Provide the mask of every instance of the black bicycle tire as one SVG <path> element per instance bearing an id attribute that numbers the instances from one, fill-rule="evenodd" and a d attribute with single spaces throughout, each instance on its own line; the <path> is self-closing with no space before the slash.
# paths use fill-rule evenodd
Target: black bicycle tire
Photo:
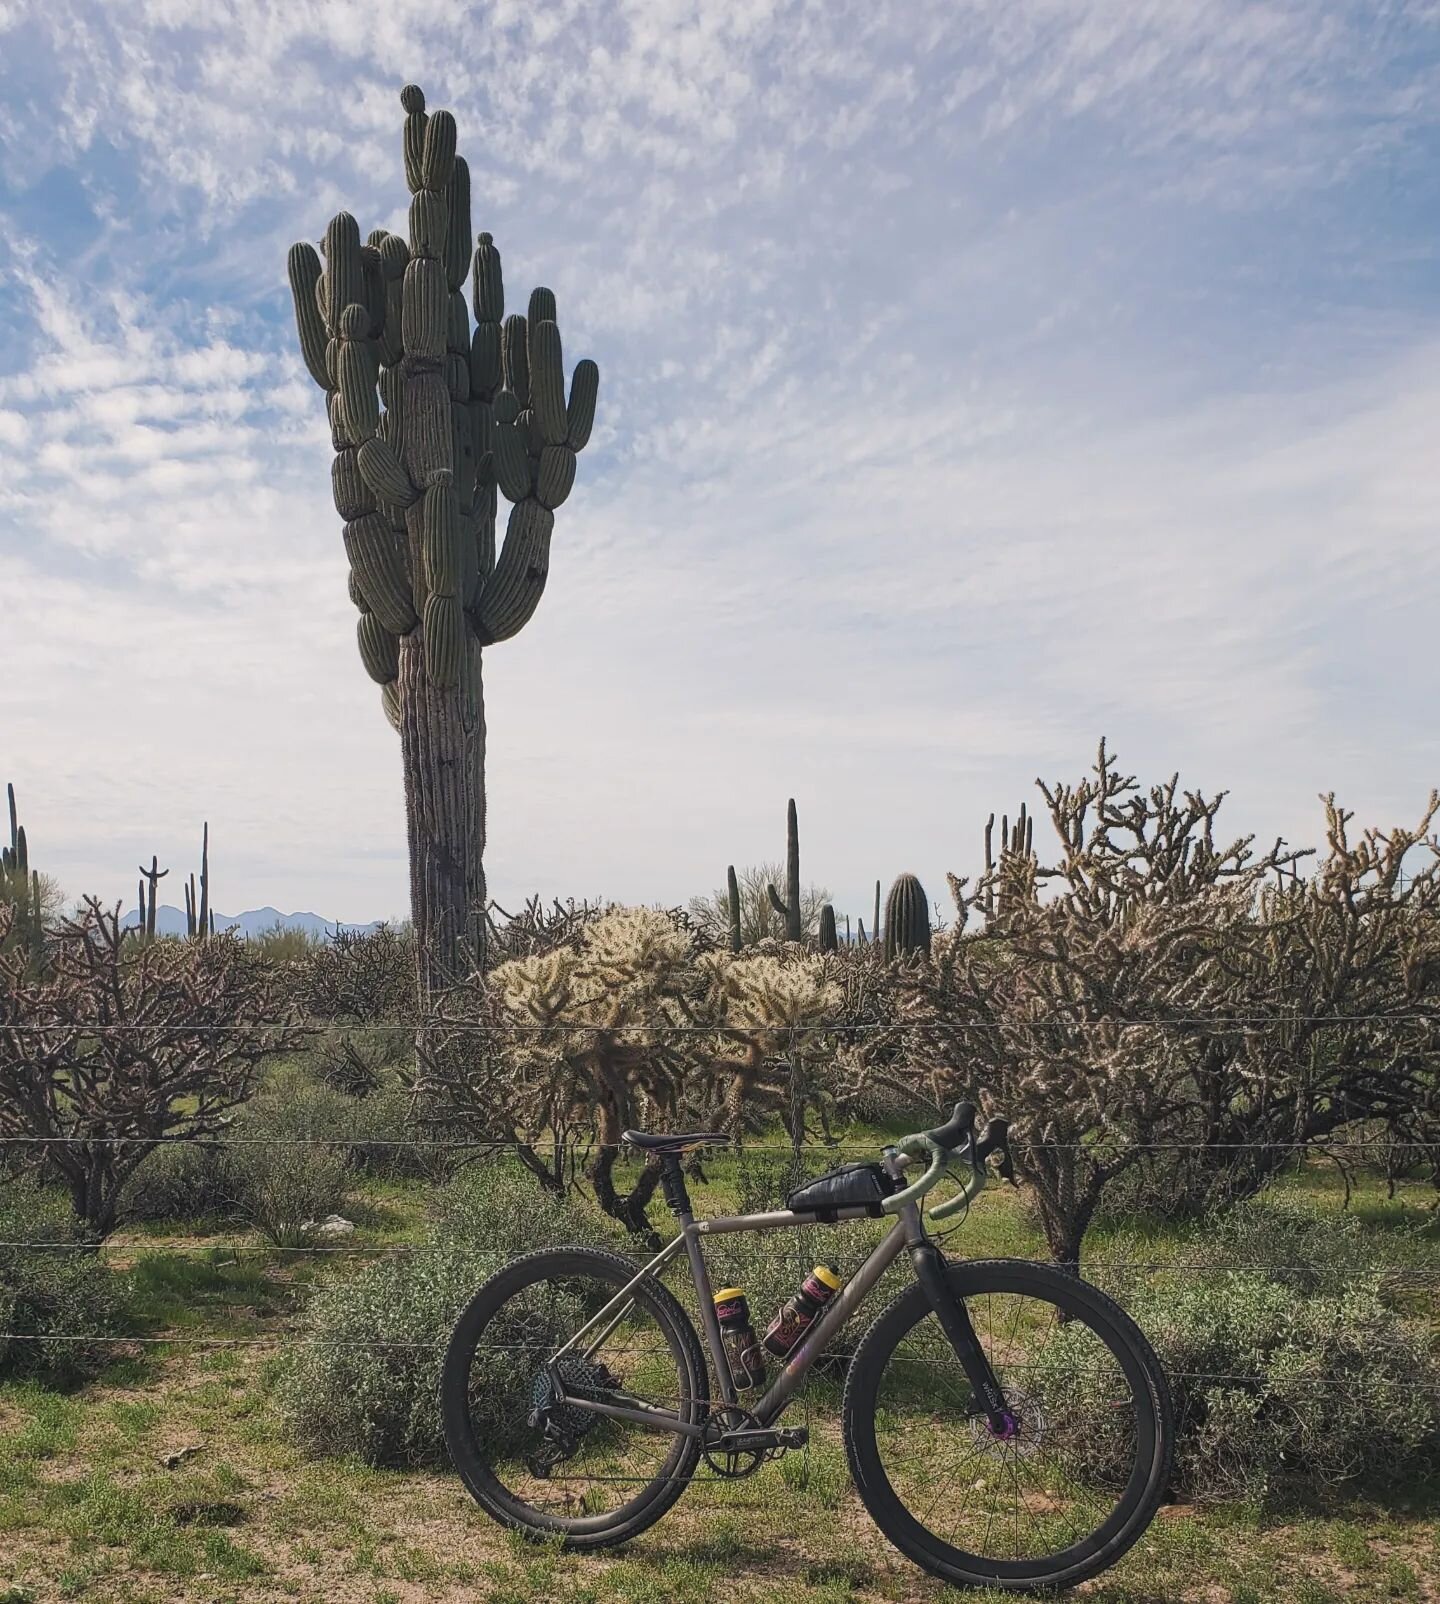
<path id="1" fill-rule="evenodd" d="M 453 1466 L 476 1503 L 497 1522 L 538 1541 L 561 1541 L 561 1547 L 574 1550 L 596 1549 L 626 1542 L 655 1523 L 670 1509 L 688 1484 L 700 1457 L 699 1439 L 676 1433 L 676 1448 L 658 1475 L 634 1500 L 609 1514 L 573 1521 L 547 1516 L 512 1497 L 491 1471 L 474 1433 L 469 1406 L 469 1370 L 474 1347 L 488 1320 L 519 1290 L 545 1276 L 600 1272 L 624 1285 L 637 1273 L 634 1262 L 616 1253 L 583 1247 L 536 1250 L 511 1261 L 480 1287 L 458 1317 L 448 1343 L 441 1373 L 440 1398 L 444 1436 Z M 651 1279 L 635 1292 L 673 1340 L 670 1351 L 683 1363 L 697 1420 L 702 1419 L 709 1403 L 708 1371 L 694 1326 L 674 1295 L 662 1284 Z"/>
<path id="2" fill-rule="evenodd" d="M 952 1261 L 947 1266 L 953 1286 L 963 1299 L 989 1291 L 1039 1295 L 1047 1302 L 1072 1305 L 1114 1352 L 1134 1385 L 1136 1375 L 1142 1377 L 1153 1415 L 1154 1438 L 1147 1472 L 1139 1488 L 1125 1490 L 1125 1515 L 1114 1531 L 1087 1556 L 1044 1571 L 1057 1555 L 1026 1564 L 963 1554 L 928 1531 L 908 1512 L 886 1476 L 875 1437 L 874 1418 L 877 1391 L 885 1366 L 899 1341 L 931 1311 L 928 1296 L 918 1283 L 898 1296 L 870 1327 L 851 1361 L 842 1406 L 844 1441 L 856 1490 L 884 1536 L 912 1562 L 953 1585 L 1019 1592 L 1044 1592 L 1075 1585 L 1111 1567 L 1136 1542 L 1149 1525 L 1169 1483 L 1174 1447 L 1173 1413 L 1168 1382 L 1153 1349 L 1129 1315 L 1104 1293 L 1054 1266 L 1023 1260 Z"/>

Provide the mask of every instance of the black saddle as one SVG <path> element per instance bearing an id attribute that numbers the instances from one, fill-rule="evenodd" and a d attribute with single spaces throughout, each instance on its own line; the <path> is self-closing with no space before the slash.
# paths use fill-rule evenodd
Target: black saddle
<path id="1" fill-rule="evenodd" d="M 672 1152 L 693 1146 L 726 1145 L 730 1140 L 729 1134 L 716 1132 L 668 1133 L 648 1133 L 635 1130 L 625 1130 L 620 1139 L 626 1144 L 642 1150 L 654 1152 Z"/>

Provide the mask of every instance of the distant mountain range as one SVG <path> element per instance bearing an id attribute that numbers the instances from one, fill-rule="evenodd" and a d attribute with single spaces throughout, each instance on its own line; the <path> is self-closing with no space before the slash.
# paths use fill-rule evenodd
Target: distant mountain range
<path id="1" fill-rule="evenodd" d="M 339 928 L 364 932 L 372 930 L 382 921 L 353 925 L 342 925 L 311 912 L 283 913 L 269 906 L 231 916 L 216 912 L 214 916 L 215 932 L 233 930 L 248 938 L 277 928 L 302 931 L 313 936 L 328 938 Z M 185 935 L 187 930 L 186 915 L 182 909 L 161 904 L 156 913 L 156 932 L 161 935 Z M 131 910 L 121 922 L 127 927 L 139 924 L 138 910 Z"/>

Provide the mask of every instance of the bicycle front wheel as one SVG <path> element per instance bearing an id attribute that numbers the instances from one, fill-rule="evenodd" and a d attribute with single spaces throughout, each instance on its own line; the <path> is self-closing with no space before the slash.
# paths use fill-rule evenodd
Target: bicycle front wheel
<path id="1" fill-rule="evenodd" d="M 594 1548 L 625 1541 L 658 1520 L 682 1492 L 699 1459 L 697 1438 L 589 1411 L 572 1401 L 576 1396 L 632 1409 L 649 1407 L 691 1425 L 700 1422 L 707 1408 L 708 1378 L 695 1330 L 670 1290 L 648 1278 L 556 1361 L 554 1356 L 609 1306 L 637 1272 L 632 1261 L 606 1251 L 563 1248 L 532 1253 L 513 1262 L 482 1286 L 457 1320 L 444 1361 L 441 1384 L 442 1421 L 452 1462 L 474 1499 L 496 1520 L 533 1538 L 559 1540 L 568 1548 Z"/>
<path id="2" fill-rule="evenodd" d="M 1147 1528 L 1168 1482 L 1173 1434 L 1168 1387 L 1157 1358 L 1130 1317 L 1097 1289 L 1050 1266 L 1021 1260 L 949 1264 L 949 1275 L 1005 1395 L 1013 1421 L 1003 1433 L 993 1432 L 920 1285 L 907 1291 L 875 1322 L 852 1360 L 844 1401 L 845 1442 L 856 1487 L 880 1529 L 912 1562 L 953 1584 L 1027 1592 L 1076 1584 L 1113 1564 Z"/>

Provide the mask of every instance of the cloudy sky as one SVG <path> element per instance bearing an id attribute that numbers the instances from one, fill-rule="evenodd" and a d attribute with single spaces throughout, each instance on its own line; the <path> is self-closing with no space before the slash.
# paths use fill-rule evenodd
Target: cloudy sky
<path id="1" fill-rule="evenodd" d="M 188 869 L 210 819 L 216 904 L 226 912 L 266 903 L 354 920 L 405 911 L 399 747 L 357 658 L 320 396 L 297 360 L 284 254 L 343 207 L 370 226 L 404 227 L 398 88 L 411 79 L 455 113 L 475 184 L 475 225 L 496 235 L 513 301 L 539 281 L 556 290 L 568 354 L 601 364 L 600 422 L 557 526 L 546 600 L 522 636 L 487 653 L 491 886 L 505 904 L 531 890 L 674 902 L 782 849 L 786 797 L 800 805 L 805 873 L 863 914 L 874 880 L 911 868 L 941 897 L 944 871 L 973 872 L 985 815 L 1033 795 L 1034 779 L 1078 777 L 1104 733 L 1133 773 L 1230 789 L 1233 828 L 1314 842 L 1325 788 L 1377 823 L 1412 821 L 1439 774 L 1440 504 L 1440 6 L 1315 0 L 561 0 L 494 4 L 0 0 L 0 777 L 15 781 L 37 861 L 68 888 L 131 899 L 140 855 Z"/>

